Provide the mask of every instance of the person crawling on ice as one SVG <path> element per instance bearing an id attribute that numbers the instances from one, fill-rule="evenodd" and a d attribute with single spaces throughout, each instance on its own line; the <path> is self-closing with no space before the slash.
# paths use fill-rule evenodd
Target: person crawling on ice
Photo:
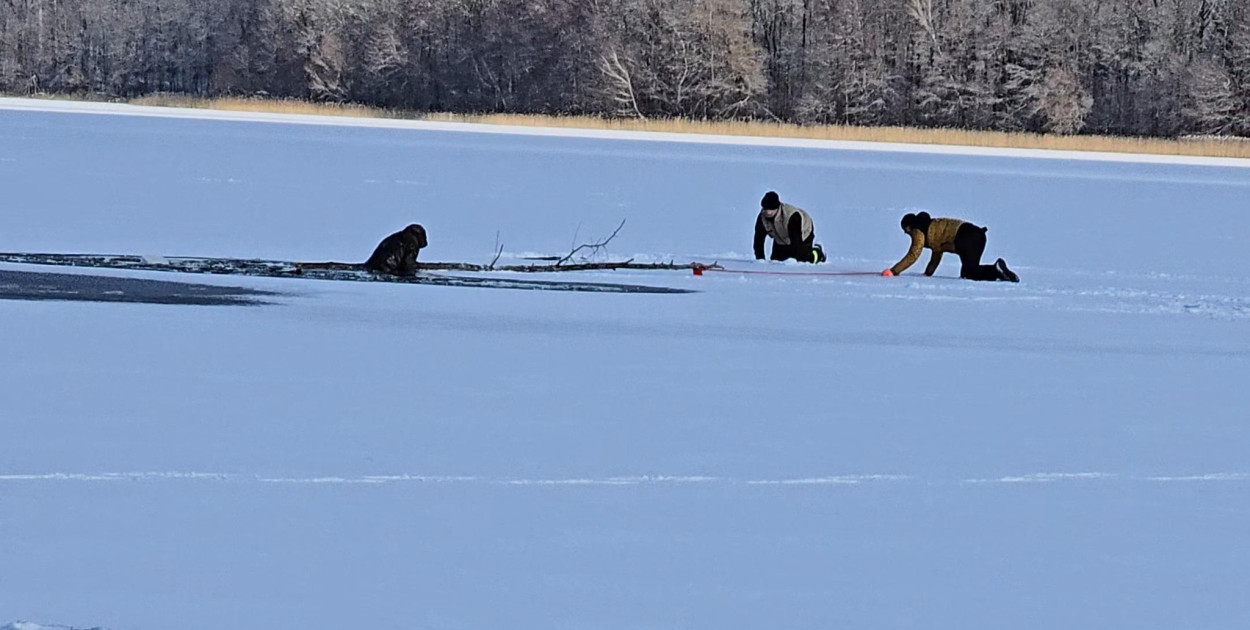
<path id="1" fill-rule="evenodd" d="M 820 244 L 814 244 L 814 227 L 810 215 L 800 208 L 781 202 L 777 193 L 769 190 L 761 199 L 761 210 L 756 220 L 753 247 L 756 260 L 764 259 L 765 235 L 774 239 L 770 259 L 774 261 L 784 261 L 792 258 L 801 262 L 814 263 L 825 262 L 826 257 Z"/>
<path id="2" fill-rule="evenodd" d="M 980 261 L 986 246 L 986 228 L 954 218 L 931 218 L 927 211 L 916 214 L 907 213 L 900 221 L 901 229 L 912 238 L 909 251 L 898 263 L 881 273 L 885 276 L 897 276 L 916 262 L 925 247 L 933 252 L 923 275 L 933 276 L 942 259 L 943 253 L 956 253 L 961 261 L 960 278 L 983 281 L 1002 281 L 1019 282 L 1018 276 L 1008 268 L 1004 260 L 999 257 L 994 265 L 982 265 Z"/>
<path id="3" fill-rule="evenodd" d="M 364 265 L 368 271 L 402 276 L 410 276 L 418 270 L 417 259 L 420 250 L 428 245 L 426 230 L 420 224 L 411 224 L 402 230 L 384 238 Z"/>

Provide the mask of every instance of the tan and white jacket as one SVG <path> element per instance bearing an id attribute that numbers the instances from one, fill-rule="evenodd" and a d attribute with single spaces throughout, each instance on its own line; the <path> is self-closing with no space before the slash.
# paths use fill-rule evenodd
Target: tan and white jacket
<path id="1" fill-rule="evenodd" d="M 771 218 L 766 217 L 763 211 L 760 212 L 759 219 L 767 235 L 772 237 L 776 243 L 788 246 L 792 244 L 788 227 L 791 218 L 796 214 L 800 216 L 801 222 L 801 234 L 802 240 L 806 240 L 813 234 L 813 223 L 809 214 L 802 209 L 786 203 L 782 203 L 777 213 Z"/>

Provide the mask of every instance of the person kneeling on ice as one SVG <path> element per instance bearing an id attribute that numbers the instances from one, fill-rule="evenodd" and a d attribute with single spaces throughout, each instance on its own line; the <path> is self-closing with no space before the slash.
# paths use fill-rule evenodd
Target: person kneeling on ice
<path id="1" fill-rule="evenodd" d="M 900 227 L 911 237 L 911 245 L 905 257 L 892 267 L 882 272 L 883 276 L 897 276 L 916 262 L 925 247 L 932 251 L 930 260 L 924 272 L 925 276 L 932 276 L 940 264 L 944 252 L 956 253 L 961 259 L 960 278 L 985 281 L 1003 280 L 1013 282 L 1019 282 L 1018 276 L 1008 268 L 1003 258 L 998 258 L 995 265 L 982 265 L 980 261 L 986 246 L 986 228 L 954 218 L 931 218 L 927 211 L 916 214 L 907 213 L 901 220 Z"/>
<path id="2" fill-rule="evenodd" d="M 772 237 L 773 244 L 770 260 L 783 261 L 792 258 L 801 262 L 814 263 L 822 263 L 827 259 L 820 244 L 814 244 L 814 227 L 810 215 L 800 208 L 780 202 L 778 194 L 770 190 L 764 196 L 761 202 L 761 210 L 756 221 L 753 247 L 756 260 L 764 259 L 765 235 Z"/>
<path id="3" fill-rule="evenodd" d="M 368 260 L 364 264 L 365 269 L 372 272 L 404 276 L 413 275 L 417 270 L 417 259 L 420 249 L 428 245 L 426 230 L 420 224 L 411 224 L 402 230 L 388 236 L 382 240 Z"/>

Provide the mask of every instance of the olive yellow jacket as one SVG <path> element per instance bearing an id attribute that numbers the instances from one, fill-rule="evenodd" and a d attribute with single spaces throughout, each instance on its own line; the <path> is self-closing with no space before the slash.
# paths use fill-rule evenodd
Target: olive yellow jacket
<path id="1" fill-rule="evenodd" d="M 931 220 L 928 230 L 911 229 L 908 233 L 911 238 L 911 245 L 906 255 L 890 269 L 893 274 L 898 275 L 914 264 L 921 254 L 923 249 L 928 247 L 932 252 L 931 257 L 924 273 L 930 277 L 937 269 L 944 252 L 955 252 L 955 237 L 959 227 L 965 224 L 963 220 L 948 218 L 936 218 Z"/>

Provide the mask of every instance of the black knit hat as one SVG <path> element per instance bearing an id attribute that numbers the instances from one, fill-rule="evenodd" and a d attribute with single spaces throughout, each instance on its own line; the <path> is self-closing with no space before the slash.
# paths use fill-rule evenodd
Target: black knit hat
<path id="1" fill-rule="evenodd" d="M 778 194 L 774 191 L 768 191 L 763 197 L 761 201 L 761 208 L 767 210 L 780 208 L 781 203 Z"/>
<path id="2" fill-rule="evenodd" d="M 916 214 L 907 213 L 901 220 L 900 225 L 904 231 L 919 230 L 926 233 L 932 221 L 931 215 L 923 211 Z"/>

